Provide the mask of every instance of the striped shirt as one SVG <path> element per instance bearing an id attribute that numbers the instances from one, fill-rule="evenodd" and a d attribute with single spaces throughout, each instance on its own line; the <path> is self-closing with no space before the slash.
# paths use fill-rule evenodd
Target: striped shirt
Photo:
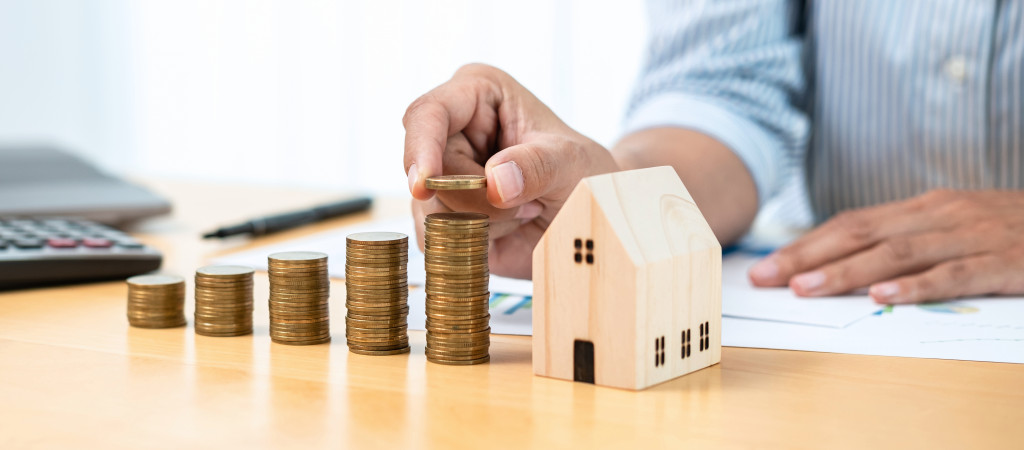
<path id="1" fill-rule="evenodd" d="M 717 139 L 740 156 L 755 180 L 761 205 L 793 185 L 805 193 L 817 222 L 844 210 L 908 198 L 936 188 L 971 189 L 1022 189 L 1024 180 L 1024 0 L 736 0 L 650 1 L 648 13 L 652 32 L 648 54 L 626 117 L 626 132 L 658 126 L 676 126 L 700 131 Z"/>

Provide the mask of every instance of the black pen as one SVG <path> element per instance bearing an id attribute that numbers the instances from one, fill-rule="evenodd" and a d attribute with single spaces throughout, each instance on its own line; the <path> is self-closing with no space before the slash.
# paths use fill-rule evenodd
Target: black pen
<path id="1" fill-rule="evenodd" d="M 259 236 L 327 219 L 363 211 L 370 208 L 372 201 L 371 197 L 362 197 L 343 201 L 321 205 L 308 209 L 264 217 L 251 220 L 241 224 L 221 228 L 213 232 L 205 234 L 203 238 L 221 238 L 241 234 L 250 234 L 254 236 Z"/>

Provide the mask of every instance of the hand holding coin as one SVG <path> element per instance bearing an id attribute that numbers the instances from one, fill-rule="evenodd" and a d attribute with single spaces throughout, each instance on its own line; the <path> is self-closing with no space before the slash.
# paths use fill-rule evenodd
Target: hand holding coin
<path id="1" fill-rule="evenodd" d="M 406 131 L 403 163 L 413 200 L 412 210 L 417 223 L 418 245 L 423 246 L 423 221 L 428 214 L 457 211 L 484 213 L 490 218 L 489 236 L 491 240 L 490 267 L 495 274 L 523 278 L 531 277 L 533 248 L 579 181 L 584 177 L 618 170 L 618 165 L 604 147 L 569 127 L 535 96 L 509 75 L 493 67 L 476 64 L 463 67 L 450 80 L 414 101 L 406 111 L 403 122 Z M 487 177 L 486 185 L 465 184 L 450 190 L 436 188 L 428 179 L 440 174 L 470 174 Z"/>

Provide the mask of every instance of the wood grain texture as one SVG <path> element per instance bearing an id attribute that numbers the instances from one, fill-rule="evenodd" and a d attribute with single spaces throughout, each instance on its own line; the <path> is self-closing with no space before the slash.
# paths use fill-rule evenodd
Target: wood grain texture
<path id="1" fill-rule="evenodd" d="M 535 287 L 534 310 L 534 371 L 538 375 L 574 381 L 574 341 L 581 340 L 594 343 L 594 384 L 629 389 L 642 389 L 718 363 L 721 357 L 719 328 L 721 320 L 721 248 L 710 227 L 672 168 L 660 167 L 588 177 L 572 193 L 534 251 L 533 268 Z M 587 259 L 579 261 L 581 239 Z"/>
<path id="2" fill-rule="evenodd" d="M 723 348 L 721 364 L 636 392 L 532 376 L 529 337 L 492 336 L 491 364 L 469 367 L 439 366 L 425 362 L 423 332 L 410 331 L 412 354 L 393 357 L 371 357 L 348 354 L 340 325 L 331 329 L 336 339 L 329 346 L 289 347 L 272 344 L 267 335 L 267 276 L 256 273 L 256 335 L 232 338 L 197 337 L 191 328 L 156 330 L 131 329 L 124 318 L 125 288 L 120 282 L 0 293 L 0 448 L 389 448 L 655 448 L 691 446 L 709 448 L 1016 448 L 1024 439 L 1024 365 L 950 361 L 731 348 Z M 369 214 L 324 223 L 259 240 L 199 241 L 197 233 L 236 220 L 340 197 L 335 193 L 150 181 L 145 183 L 175 200 L 175 216 L 139 224 L 143 239 L 167 252 L 167 269 L 184 274 L 222 252 L 288 239 L 369 218 Z M 407 200 L 377 202 L 376 216 L 408 214 Z M 343 282 L 333 282 L 333 324 L 343 324 Z"/>

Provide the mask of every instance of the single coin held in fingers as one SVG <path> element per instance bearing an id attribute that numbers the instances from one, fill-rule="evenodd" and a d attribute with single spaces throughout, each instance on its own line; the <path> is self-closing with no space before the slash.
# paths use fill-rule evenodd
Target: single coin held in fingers
<path id="1" fill-rule="evenodd" d="M 486 177 L 481 175 L 446 175 L 426 178 L 426 188 L 433 190 L 453 190 L 480 189 L 486 187 Z"/>

